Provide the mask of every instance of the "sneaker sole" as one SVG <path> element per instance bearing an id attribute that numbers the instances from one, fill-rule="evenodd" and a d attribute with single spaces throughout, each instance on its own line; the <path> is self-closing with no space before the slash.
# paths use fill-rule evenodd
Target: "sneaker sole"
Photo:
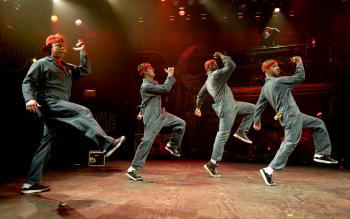
<path id="1" fill-rule="evenodd" d="M 338 164 L 337 160 L 336 162 L 327 161 L 316 158 L 313 158 L 314 161 L 319 163 L 330 164 Z"/>
<path id="2" fill-rule="evenodd" d="M 211 176 L 215 178 L 218 178 L 222 176 L 217 174 L 217 175 L 212 174 L 212 173 L 206 165 L 206 164 L 203 166 L 204 168 L 210 175 Z"/>
<path id="3" fill-rule="evenodd" d="M 274 186 L 277 184 L 274 183 L 272 184 L 268 182 L 264 172 L 263 169 L 260 169 L 260 173 L 263 178 L 266 185 L 270 186 Z"/>
<path id="4" fill-rule="evenodd" d="M 128 173 L 124 174 L 129 177 L 128 178 L 134 181 L 143 181 L 143 178 L 135 178 L 131 175 Z"/>
<path id="5" fill-rule="evenodd" d="M 38 193 L 47 192 L 51 190 L 51 188 L 47 188 L 49 189 L 45 189 L 31 190 L 23 190 L 22 189 L 21 194 L 25 195 L 29 194 L 33 194 Z"/>
<path id="6" fill-rule="evenodd" d="M 233 136 L 238 139 L 246 143 L 251 144 L 252 144 L 252 141 L 247 140 L 243 138 L 236 134 L 233 135 Z"/>
<path id="7" fill-rule="evenodd" d="M 114 146 L 111 150 L 106 153 L 105 155 L 106 159 L 108 157 L 115 152 L 115 150 L 119 148 L 126 138 L 125 136 L 121 136 L 121 139 L 118 144 Z"/>
<path id="8" fill-rule="evenodd" d="M 180 157 L 180 154 L 176 154 L 171 151 L 168 147 L 166 147 L 164 148 L 168 151 L 173 155 L 177 157 Z"/>

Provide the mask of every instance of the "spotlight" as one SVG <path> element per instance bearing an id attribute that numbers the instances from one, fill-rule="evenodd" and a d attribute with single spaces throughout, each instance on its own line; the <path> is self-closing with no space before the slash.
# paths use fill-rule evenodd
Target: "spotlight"
<path id="1" fill-rule="evenodd" d="M 17 3 L 16 3 L 14 7 L 14 10 L 19 11 L 21 9 L 21 5 Z"/>
<path id="2" fill-rule="evenodd" d="M 75 25 L 77 26 L 81 26 L 82 24 L 82 20 L 78 19 L 75 20 Z"/>
<path id="3" fill-rule="evenodd" d="M 32 61 L 33 63 L 37 61 L 37 59 L 36 58 L 32 58 Z"/>
<path id="4" fill-rule="evenodd" d="M 290 10 L 288 13 L 289 17 L 294 17 L 295 15 L 295 11 L 294 10 Z"/>
<path id="5" fill-rule="evenodd" d="M 258 19 L 261 17 L 261 13 L 262 12 L 258 11 L 256 12 L 255 13 L 255 18 Z"/>
<path id="6" fill-rule="evenodd" d="M 58 17 L 56 15 L 52 15 L 51 18 L 52 23 L 56 23 L 58 21 Z"/>
<path id="7" fill-rule="evenodd" d="M 277 13 L 280 12 L 280 8 L 275 8 L 274 11 L 275 12 Z"/>
<path id="8" fill-rule="evenodd" d="M 179 7 L 179 12 L 177 13 L 181 16 L 183 16 L 187 13 L 185 13 L 185 8 L 183 7 Z"/>

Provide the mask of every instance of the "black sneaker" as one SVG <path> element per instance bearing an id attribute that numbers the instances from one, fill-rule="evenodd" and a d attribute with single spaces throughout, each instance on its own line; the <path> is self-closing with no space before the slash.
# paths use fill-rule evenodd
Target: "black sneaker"
<path id="1" fill-rule="evenodd" d="M 272 180 L 272 174 L 268 174 L 267 171 L 266 173 L 264 169 L 260 169 L 260 174 L 261 174 L 263 178 L 265 183 L 270 186 L 274 186 L 276 185 Z"/>
<path id="2" fill-rule="evenodd" d="M 233 136 L 242 141 L 249 144 L 252 144 L 252 142 L 247 136 L 245 132 L 240 131 L 236 131 L 236 132 Z"/>
<path id="3" fill-rule="evenodd" d="M 126 138 L 125 136 L 122 136 L 118 138 L 113 141 L 111 145 L 107 148 L 103 150 L 103 153 L 105 153 L 105 157 L 109 157 L 112 153 L 114 153 L 115 150 L 119 148 Z"/>
<path id="4" fill-rule="evenodd" d="M 314 155 L 314 158 L 313 159 L 315 162 L 329 164 L 338 164 L 338 161 L 332 158 L 328 155 Z"/>
<path id="5" fill-rule="evenodd" d="M 36 183 L 32 185 L 26 183 L 22 186 L 21 190 L 21 194 L 31 194 L 45 192 L 50 191 L 50 186 L 45 186 L 38 183 Z"/>
<path id="6" fill-rule="evenodd" d="M 177 157 L 180 157 L 179 147 L 177 146 L 172 142 L 168 142 L 166 145 L 165 149 L 171 153 L 173 155 Z"/>
<path id="7" fill-rule="evenodd" d="M 217 173 L 217 169 L 218 165 L 213 163 L 210 160 L 208 163 L 204 165 L 204 169 L 211 175 L 209 176 L 216 177 L 220 177 L 222 176 Z"/>
<path id="8" fill-rule="evenodd" d="M 129 179 L 136 181 L 141 181 L 143 180 L 142 176 L 138 175 L 137 171 L 135 170 L 131 171 L 127 171 L 127 173 L 125 175 L 129 177 Z"/>

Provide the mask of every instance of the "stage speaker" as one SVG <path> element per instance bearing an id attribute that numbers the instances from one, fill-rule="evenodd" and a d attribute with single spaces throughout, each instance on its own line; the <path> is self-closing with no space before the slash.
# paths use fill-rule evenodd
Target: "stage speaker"
<path id="1" fill-rule="evenodd" d="M 90 150 L 89 153 L 88 162 L 88 166 L 104 166 L 105 164 L 105 156 L 103 152 L 96 150 Z"/>

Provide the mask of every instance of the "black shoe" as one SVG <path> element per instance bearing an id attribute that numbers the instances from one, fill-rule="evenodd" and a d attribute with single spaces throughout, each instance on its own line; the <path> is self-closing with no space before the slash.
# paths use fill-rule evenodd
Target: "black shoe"
<path id="1" fill-rule="evenodd" d="M 272 180 L 272 174 L 268 174 L 267 171 L 266 173 L 264 169 L 260 169 L 260 174 L 261 174 L 263 178 L 265 183 L 270 186 L 274 186 L 276 185 Z"/>
<path id="2" fill-rule="evenodd" d="M 111 145 L 107 148 L 102 151 L 105 153 L 105 157 L 109 157 L 112 153 L 114 153 L 115 150 L 119 148 L 126 138 L 125 136 L 122 136 L 118 138 L 113 141 Z"/>
<path id="3" fill-rule="evenodd" d="M 313 159 L 315 162 L 329 164 L 338 164 L 338 161 L 332 158 L 328 155 L 314 155 L 314 158 Z"/>
<path id="4" fill-rule="evenodd" d="M 127 171 L 127 173 L 125 175 L 129 177 L 129 179 L 136 181 L 141 181 L 143 180 L 142 176 L 138 175 L 137 171 L 135 170 L 131 171 Z"/>
<path id="5" fill-rule="evenodd" d="M 233 136 L 242 141 L 249 144 L 252 144 L 252 142 L 247 136 L 245 132 L 240 131 L 236 131 L 236 132 Z"/>
<path id="6" fill-rule="evenodd" d="M 45 186 L 38 183 L 36 183 L 32 185 L 28 184 L 24 184 L 21 189 L 21 194 L 31 194 L 45 192 L 50 191 L 50 186 Z"/>
<path id="7" fill-rule="evenodd" d="M 213 163 L 210 160 L 208 163 L 204 165 L 204 169 L 213 177 L 220 177 L 222 176 L 217 173 L 217 169 L 218 165 Z"/>
<path id="8" fill-rule="evenodd" d="M 166 145 L 165 149 L 171 153 L 173 155 L 177 157 L 180 157 L 179 147 L 177 146 L 172 142 L 168 142 Z"/>

